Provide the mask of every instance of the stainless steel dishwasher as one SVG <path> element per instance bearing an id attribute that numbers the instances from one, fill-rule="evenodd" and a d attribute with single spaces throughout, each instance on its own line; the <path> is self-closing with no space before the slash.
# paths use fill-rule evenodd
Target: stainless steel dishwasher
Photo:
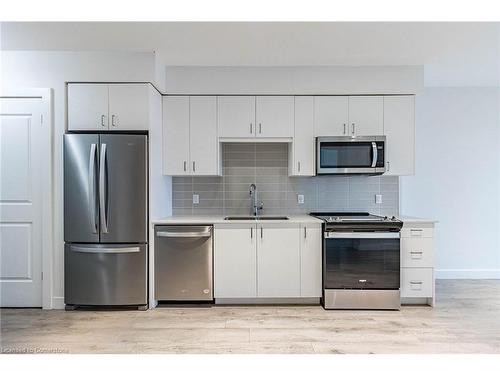
<path id="1" fill-rule="evenodd" d="M 179 301 L 208 301 L 213 300 L 213 245 L 212 226 L 190 225 L 156 225 L 155 230 L 154 262 L 155 266 L 155 300 L 172 302 Z"/>

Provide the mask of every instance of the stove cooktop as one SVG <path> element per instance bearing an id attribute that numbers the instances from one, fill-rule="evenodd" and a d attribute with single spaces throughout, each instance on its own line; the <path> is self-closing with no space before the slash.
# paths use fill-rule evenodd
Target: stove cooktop
<path id="1" fill-rule="evenodd" d="M 392 217 L 375 215 L 365 212 L 313 212 L 309 214 L 324 221 L 326 230 L 336 229 L 337 228 L 341 229 L 364 230 L 395 230 L 399 231 L 403 224 L 402 221 L 393 216 Z"/>

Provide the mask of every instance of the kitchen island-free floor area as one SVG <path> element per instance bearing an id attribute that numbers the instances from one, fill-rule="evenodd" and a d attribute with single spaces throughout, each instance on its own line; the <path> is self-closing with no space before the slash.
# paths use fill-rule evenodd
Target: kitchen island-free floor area
<path id="1" fill-rule="evenodd" d="M 45 352 L 70 353 L 435 353 L 500 353 L 500 280 L 437 280 L 436 285 L 437 302 L 434 308 L 422 306 L 403 306 L 401 311 L 326 311 L 318 306 L 241 306 L 202 308 L 160 308 L 148 311 L 76 311 L 25 309 L 1 309 L 1 353 Z"/>

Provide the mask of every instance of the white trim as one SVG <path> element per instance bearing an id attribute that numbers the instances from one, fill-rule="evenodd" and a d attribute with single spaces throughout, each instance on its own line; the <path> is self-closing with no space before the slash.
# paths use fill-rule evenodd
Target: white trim
<path id="1" fill-rule="evenodd" d="M 438 279 L 500 279 L 500 269 L 496 269 L 492 268 L 493 269 L 435 269 L 435 278 Z"/>
<path id="2" fill-rule="evenodd" d="M 19 98 L 28 97 L 41 99 L 41 112 L 43 120 L 42 126 L 48 127 L 47 131 L 43 132 L 44 139 L 42 141 L 42 185 L 42 226 L 42 270 L 43 274 L 42 287 L 42 309 L 52 309 L 54 305 L 52 296 L 53 294 L 53 246 L 54 242 L 53 203 L 53 177 L 52 173 L 53 155 L 53 91 L 49 88 L 24 88 L 22 89 L 10 90 L 5 93 L 1 92 L 0 97 L 4 98 L 13 97 Z"/>
<path id="3" fill-rule="evenodd" d="M 65 309 L 64 297 L 53 297 L 52 300 L 52 309 Z"/>

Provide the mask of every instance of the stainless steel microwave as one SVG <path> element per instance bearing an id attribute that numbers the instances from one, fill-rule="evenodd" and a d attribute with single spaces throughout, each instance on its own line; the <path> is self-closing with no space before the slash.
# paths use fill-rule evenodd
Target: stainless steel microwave
<path id="1" fill-rule="evenodd" d="M 316 150 L 317 154 L 316 163 L 316 175 L 339 174 L 352 174 L 379 175 L 385 173 L 385 152 L 386 136 L 363 136 L 357 137 L 339 136 L 333 137 L 316 137 Z"/>

